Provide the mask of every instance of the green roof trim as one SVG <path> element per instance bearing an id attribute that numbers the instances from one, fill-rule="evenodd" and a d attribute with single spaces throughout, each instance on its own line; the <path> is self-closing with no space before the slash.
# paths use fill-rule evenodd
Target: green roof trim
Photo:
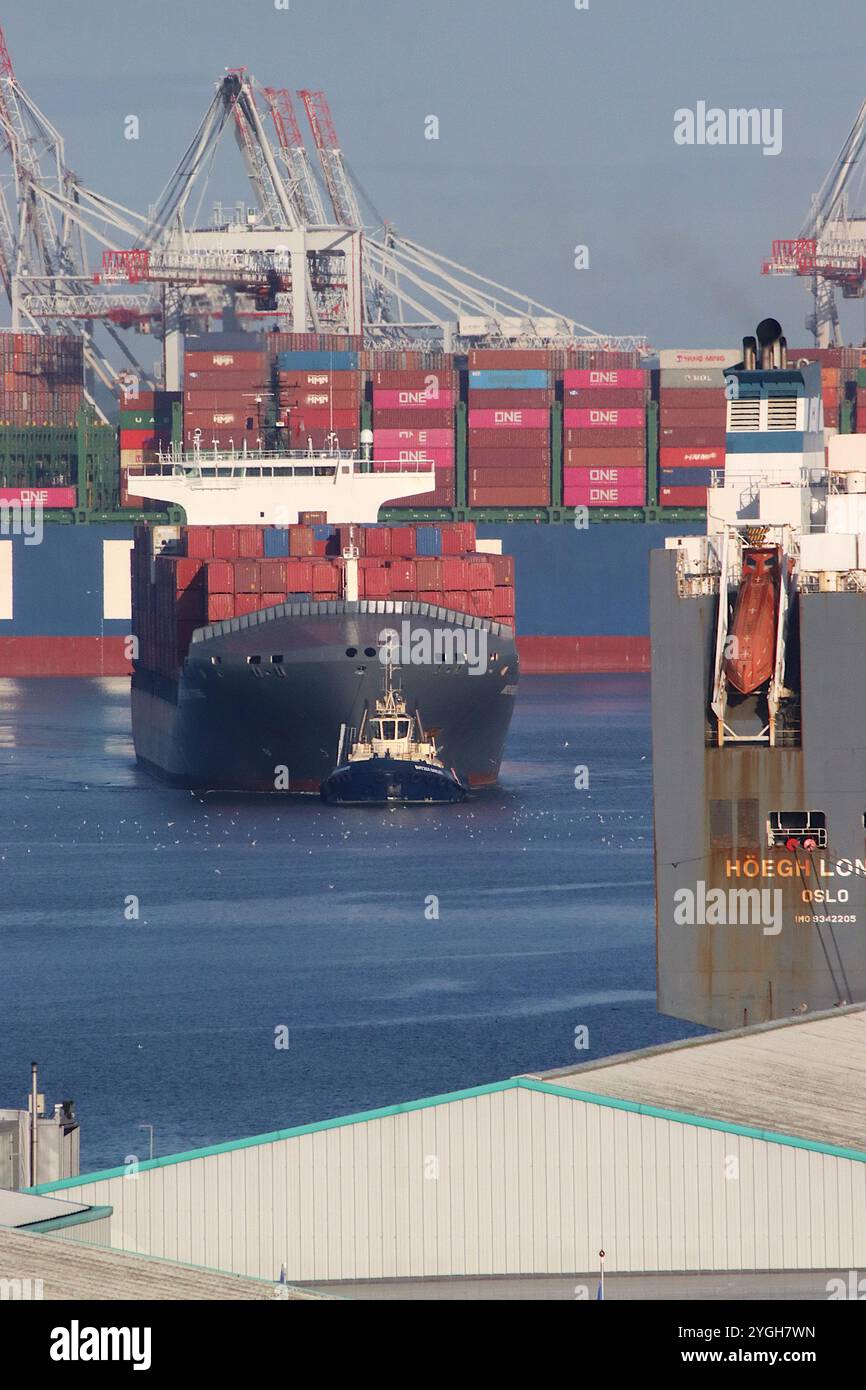
<path id="1" fill-rule="evenodd" d="M 744 1125 L 580 1090 L 527 1077 L 516 1077 L 463 1090 L 424 1098 L 192 1150 L 140 1162 L 136 1171 L 141 1172 L 348 1126 L 386 1118 L 504 1091 L 524 1089 L 598 1106 L 678 1123 L 866 1163 L 866 1152 Z M 23 1189 L 32 1193 L 45 1194 L 126 1176 L 127 1167 L 118 1167 Z"/>
<path id="2" fill-rule="evenodd" d="M 93 1222 L 112 1216 L 114 1209 L 112 1205 L 90 1206 L 86 1210 L 68 1215 L 46 1219 L 15 1228 L 30 1233 L 50 1234 L 64 1228 Z"/>

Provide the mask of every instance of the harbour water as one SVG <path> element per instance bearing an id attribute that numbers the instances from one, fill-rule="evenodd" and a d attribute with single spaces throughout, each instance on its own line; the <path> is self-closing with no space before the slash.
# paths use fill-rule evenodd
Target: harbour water
<path id="1" fill-rule="evenodd" d="M 0 792 L 4 805 L 0 876 L 0 1105 L 23 1105 L 33 1058 L 49 1103 L 72 1096 L 82 1123 L 82 1172 L 120 1165 L 129 1154 L 147 1157 L 149 1124 L 159 1155 L 496 1080 L 521 1071 L 565 1065 L 704 1031 L 656 1014 L 648 677 L 525 678 L 521 686 L 500 788 L 455 807 L 382 811 L 327 808 L 316 802 L 194 794 L 163 787 L 135 768 L 125 679 L 0 681 Z M 588 1029 L 588 1048 L 575 1051 L 576 1029 Z"/>

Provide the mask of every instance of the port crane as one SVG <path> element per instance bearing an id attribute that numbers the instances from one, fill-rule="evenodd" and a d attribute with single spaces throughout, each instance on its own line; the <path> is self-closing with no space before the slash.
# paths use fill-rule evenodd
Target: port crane
<path id="1" fill-rule="evenodd" d="M 862 203 L 862 182 L 866 149 L 866 103 L 864 99 L 843 145 L 812 202 L 808 216 L 797 238 L 773 241 L 771 257 L 763 264 L 763 274 L 794 275 L 808 279 L 814 308 L 805 322 L 818 347 L 839 345 L 842 341 L 835 292 L 840 290 L 844 298 L 863 298 L 866 293 L 866 213 L 851 212 L 852 199 Z"/>

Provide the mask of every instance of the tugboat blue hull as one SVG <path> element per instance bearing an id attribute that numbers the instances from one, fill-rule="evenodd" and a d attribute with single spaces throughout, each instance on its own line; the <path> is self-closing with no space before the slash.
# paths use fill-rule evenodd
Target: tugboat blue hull
<path id="1" fill-rule="evenodd" d="M 370 758 L 339 765 L 321 785 L 321 798 L 328 804 L 351 805 L 418 804 L 437 804 L 461 802 L 466 799 L 467 789 L 455 774 L 449 770 L 422 763 L 390 758 Z"/>

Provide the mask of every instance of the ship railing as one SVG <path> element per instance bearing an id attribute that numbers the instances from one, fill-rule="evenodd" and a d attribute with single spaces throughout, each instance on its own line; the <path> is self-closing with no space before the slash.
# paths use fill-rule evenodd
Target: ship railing
<path id="1" fill-rule="evenodd" d="M 168 453 L 159 452 L 154 460 L 131 465 L 127 473 L 130 478 L 168 478 L 228 476 L 234 477 L 311 476 L 333 477 L 340 470 L 360 474 L 362 464 L 369 461 L 352 452 L 336 450 L 323 451 L 301 450 L 202 450 L 184 451 L 179 449 Z M 433 459 L 409 460 L 376 460 L 374 471 L 364 476 L 375 476 L 380 473 L 414 475 L 433 472 Z"/>

